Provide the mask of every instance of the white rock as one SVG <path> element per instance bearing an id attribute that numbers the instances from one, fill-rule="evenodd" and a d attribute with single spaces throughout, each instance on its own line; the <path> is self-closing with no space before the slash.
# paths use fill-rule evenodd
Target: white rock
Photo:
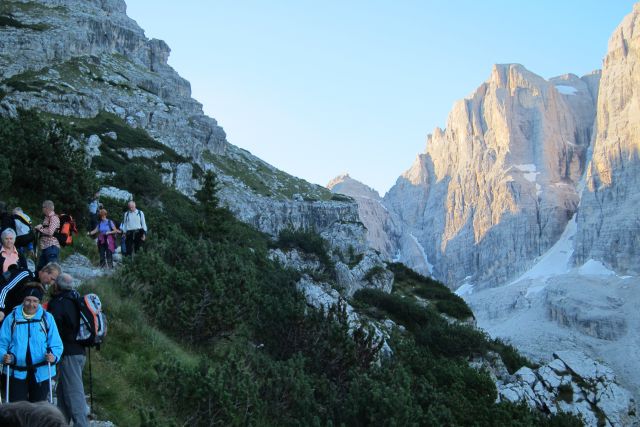
<path id="1" fill-rule="evenodd" d="M 85 147 L 85 151 L 87 156 L 92 158 L 100 155 L 100 151 L 99 149 L 102 143 L 101 139 L 96 135 L 90 135 L 86 143 Z"/>
<path id="2" fill-rule="evenodd" d="M 101 196 L 111 198 L 122 201 L 126 202 L 133 199 L 133 195 L 129 192 L 112 186 L 105 186 L 100 189 Z"/>
<path id="3" fill-rule="evenodd" d="M 599 381 L 615 381 L 615 374 L 611 368 L 590 358 L 580 351 L 558 351 L 554 353 L 555 357 L 563 361 L 566 366 L 574 373 L 586 381 L 594 384 Z"/>
<path id="4" fill-rule="evenodd" d="M 537 377 L 535 373 L 530 368 L 525 366 L 525 367 L 520 368 L 519 370 L 514 373 L 515 377 L 532 387 L 534 386 L 534 385 L 537 381 Z"/>
<path id="5" fill-rule="evenodd" d="M 613 426 L 626 426 L 631 425 L 637 421 L 636 412 L 636 403 L 629 392 L 618 385 L 614 383 L 605 383 L 607 384 L 597 383 L 596 397 L 597 405 L 602 411 Z M 628 414 L 634 414 L 632 417 Z"/>
<path id="6" fill-rule="evenodd" d="M 547 366 L 544 366 L 538 369 L 538 374 L 542 381 L 548 389 L 557 389 L 562 382 L 561 377 L 551 368 Z"/>

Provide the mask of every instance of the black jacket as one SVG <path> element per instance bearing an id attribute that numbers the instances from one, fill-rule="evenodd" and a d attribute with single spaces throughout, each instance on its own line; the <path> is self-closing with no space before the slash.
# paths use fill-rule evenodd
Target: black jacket
<path id="1" fill-rule="evenodd" d="M 5 275 L 0 276 L 0 310 L 7 315 L 17 306 L 23 302 L 23 293 L 24 287 L 28 282 L 36 281 L 35 278 L 29 270 L 25 269 L 10 269 L 5 276 Z"/>
<path id="2" fill-rule="evenodd" d="M 48 304 L 48 310 L 53 316 L 56 322 L 57 327 L 64 346 L 64 350 L 63 355 L 85 355 L 85 350 L 82 345 L 77 343 L 75 339 L 78 332 L 80 320 L 79 309 L 73 295 L 78 293 L 74 290 L 65 290 L 55 294 Z"/>
<path id="3" fill-rule="evenodd" d="M 22 254 L 18 254 L 18 261 L 17 265 L 19 270 L 28 270 L 28 266 L 26 258 Z M 2 268 L 4 264 L 5 259 L 0 253 L 0 272 Z"/>

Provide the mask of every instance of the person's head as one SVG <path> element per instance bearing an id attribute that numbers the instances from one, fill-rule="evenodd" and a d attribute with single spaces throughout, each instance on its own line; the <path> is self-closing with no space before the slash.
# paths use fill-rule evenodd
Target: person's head
<path id="1" fill-rule="evenodd" d="M 95 199 L 99 199 L 100 195 L 100 191 L 97 191 L 94 195 L 94 197 Z"/>
<path id="2" fill-rule="evenodd" d="M 106 209 L 100 209 L 99 212 L 99 218 L 102 220 L 106 219 L 108 213 Z"/>
<path id="3" fill-rule="evenodd" d="M 136 205 L 135 201 L 132 200 L 128 202 L 128 207 L 129 211 L 134 212 L 136 209 Z"/>
<path id="4" fill-rule="evenodd" d="M 49 200 L 45 200 L 42 204 L 42 206 L 43 212 L 47 215 L 54 211 L 54 205 L 53 201 Z"/>
<path id="5" fill-rule="evenodd" d="M 35 282 L 31 282 L 26 284 L 23 292 L 23 309 L 26 314 L 30 315 L 35 314 L 43 298 L 44 294 L 44 290 L 43 286 L 39 283 Z"/>
<path id="6" fill-rule="evenodd" d="M 69 290 L 73 289 L 73 279 L 71 275 L 66 273 L 63 273 L 59 275 L 55 281 L 55 284 L 56 290 L 60 291 Z"/>
<path id="7" fill-rule="evenodd" d="M 68 426 L 64 419 L 64 417 L 57 407 L 46 402 L 41 402 L 33 403 L 26 401 L 17 401 L 19 402 L 3 403 L 0 407 L 0 425 L 8 427 L 61 427 Z"/>
<path id="8" fill-rule="evenodd" d="M 57 280 L 58 276 L 62 274 L 62 269 L 60 265 L 56 263 L 52 262 L 46 265 L 38 272 L 38 276 L 40 281 L 43 285 L 51 285 Z"/>
<path id="9" fill-rule="evenodd" d="M 2 243 L 2 246 L 8 249 L 12 249 L 14 247 L 16 236 L 16 234 L 14 230 L 10 228 L 6 228 L 2 233 L 1 232 L 0 239 Z"/>

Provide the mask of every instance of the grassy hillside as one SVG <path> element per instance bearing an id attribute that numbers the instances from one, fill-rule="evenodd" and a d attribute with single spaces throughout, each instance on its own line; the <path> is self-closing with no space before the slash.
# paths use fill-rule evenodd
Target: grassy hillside
<path id="1" fill-rule="evenodd" d="M 471 328 L 443 320 L 442 312 L 454 318 L 468 318 L 468 307 L 440 286 L 398 265 L 392 266 L 397 276 L 394 294 L 360 291 L 353 303 L 371 319 L 389 317 L 404 327 L 396 329 L 389 343 L 395 352 L 391 358 L 379 358 L 380 343 L 363 329 L 350 333 L 345 308 L 337 306 L 325 313 L 308 307 L 295 285 L 300 275 L 267 259 L 269 247 L 295 247 L 317 254 L 323 250 L 316 237 L 290 232 L 277 242 L 242 223 L 217 205 L 215 176 L 208 174 L 205 189 L 197 194 L 198 204 L 162 184 L 156 171 L 146 164 L 118 164 L 110 183 L 133 192 L 151 227 L 145 251 L 126 263 L 115 276 L 87 285 L 101 295 L 110 320 L 109 339 L 100 352 L 93 353 L 93 378 L 96 409 L 101 419 L 110 419 L 120 426 L 301 425 L 476 425 L 480 426 L 579 425 L 575 419 L 563 416 L 549 418 L 533 413 L 523 405 L 495 404 L 496 390 L 488 374 L 468 367 L 467 359 L 495 348 L 495 344 Z M 1 198 L 26 205 L 50 195 L 55 200 L 71 193 L 69 209 L 84 210 L 84 200 L 95 185 L 92 169 L 80 166 L 81 156 L 71 148 L 63 131 L 35 131 L 39 129 L 60 129 L 58 125 L 41 123 L 37 116 L 26 113 L 18 120 L 0 119 L 0 145 L 22 147 L 10 150 L 5 182 Z M 73 180 L 57 179 L 43 189 L 24 183 L 19 174 L 36 172 L 16 165 L 40 166 L 39 162 L 21 162 L 24 133 L 35 147 L 56 148 L 56 163 L 66 168 L 79 167 Z M 107 199 L 107 209 L 114 213 L 122 209 L 123 204 Z M 510 368 L 515 369 L 525 361 L 514 356 Z M 434 301 L 425 308 L 414 296 Z"/>

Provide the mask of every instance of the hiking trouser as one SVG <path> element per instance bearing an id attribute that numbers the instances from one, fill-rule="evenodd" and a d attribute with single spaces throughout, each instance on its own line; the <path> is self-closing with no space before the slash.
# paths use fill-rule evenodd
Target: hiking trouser
<path id="1" fill-rule="evenodd" d="M 39 271 L 46 265 L 50 262 L 57 262 L 60 250 L 60 248 L 54 245 L 43 249 L 40 255 L 37 266 L 36 271 Z"/>
<path id="2" fill-rule="evenodd" d="M 10 390 L 9 392 L 10 402 L 25 401 L 33 402 L 46 401 L 49 390 L 49 380 L 45 380 L 40 383 L 37 382 L 35 376 L 35 371 L 30 371 L 26 379 L 18 379 L 12 376 L 10 379 Z"/>
<path id="3" fill-rule="evenodd" d="M 68 424 L 72 419 L 75 427 L 88 427 L 87 408 L 86 400 L 82 380 L 82 372 L 86 359 L 86 355 L 64 355 L 58 365 L 59 373 L 56 393 L 57 399 L 57 405 L 63 414 Z"/>
<path id="4" fill-rule="evenodd" d="M 107 243 L 106 238 L 104 243 L 98 243 L 98 249 L 100 257 L 100 267 L 106 267 L 113 268 L 113 255 L 109 248 L 108 241 Z"/>
<path id="5" fill-rule="evenodd" d="M 126 232 L 126 240 L 125 244 L 126 248 L 126 255 L 131 255 L 138 252 L 142 247 L 143 243 L 142 238 L 145 232 L 141 229 L 137 230 L 131 230 Z"/>

